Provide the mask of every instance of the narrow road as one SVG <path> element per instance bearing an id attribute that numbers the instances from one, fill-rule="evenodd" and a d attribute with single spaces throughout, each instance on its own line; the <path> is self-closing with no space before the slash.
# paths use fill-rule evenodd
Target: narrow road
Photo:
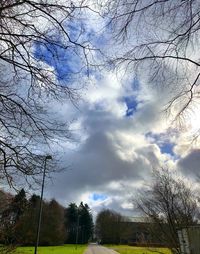
<path id="1" fill-rule="evenodd" d="M 100 245 L 94 244 L 90 244 L 84 253 L 85 254 L 119 254 L 119 253 L 111 249 L 104 247 Z"/>

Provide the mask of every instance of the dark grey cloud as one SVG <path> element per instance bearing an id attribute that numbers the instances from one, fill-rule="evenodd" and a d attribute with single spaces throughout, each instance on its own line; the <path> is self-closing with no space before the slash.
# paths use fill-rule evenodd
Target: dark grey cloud
<path id="1" fill-rule="evenodd" d="M 122 160 L 117 153 L 117 151 L 111 140 L 109 138 L 105 133 L 97 132 L 90 136 L 81 147 L 81 149 L 70 156 L 70 161 L 66 159 L 65 160 L 66 165 L 69 164 L 71 169 L 66 171 L 65 173 L 61 173 L 58 177 L 59 181 L 59 186 L 55 185 L 56 189 L 59 189 L 63 196 L 66 196 L 66 192 L 63 192 L 63 189 L 68 189 L 72 193 L 83 190 L 92 189 L 98 188 L 100 186 L 105 185 L 112 181 L 124 181 L 132 179 L 135 181 L 141 179 L 142 175 L 148 172 L 149 166 L 143 158 L 137 158 L 133 161 Z M 50 192 L 56 190 L 51 188 Z"/>
<path id="2" fill-rule="evenodd" d="M 82 141 L 70 150 L 67 144 L 64 144 L 64 155 L 62 155 L 60 162 L 64 168 L 70 166 L 65 172 L 53 176 L 53 183 L 49 182 L 46 188 L 46 198 L 54 197 L 66 206 L 69 202 L 78 202 L 82 199 L 85 202 L 89 202 L 96 212 L 104 208 L 111 208 L 126 214 L 130 213 L 134 213 L 134 209 L 128 205 L 132 202 L 129 198 L 136 198 L 137 194 L 138 188 L 143 188 L 141 181 L 145 185 L 150 183 L 151 169 L 160 167 L 162 161 L 167 160 L 166 156 L 162 155 L 157 144 L 153 143 L 146 139 L 145 133 L 152 131 L 164 132 L 164 128 L 162 124 L 161 110 L 163 106 L 163 98 L 167 95 L 163 93 L 159 98 L 154 92 L 145 91 L 141 91 L 138 108 L 131 117 L 126 117 L 126 108 L 121 101 L 117 99 L 121 97 L 121 87 L 117 92 L 113 85 L 109 86 L 108 81 L 113 83 L 112 79 L 97 85 L 96 90 L 92 92 L 88 91 L 87 97 L 91 97 L 79 104 L 80 110 L 75 111 L 68 104 L 60 105 L 54 108 L 54 111 L 60 110 L 59 116 L 68 119 L 68 114 L 72 120 L 74 115 L 77 120 L 78 128 L 76 135 Z M 103 194 L 109 198 L 101 202 L 97 202 L 91 199 L 92 193 Z M 110 95 L 114 88 L 114 96 Z M 107 86 L 104 92 L 103 86 Z M 101 91 L 98 90 L 100 86 Z M 97 98 L 95 102 L 94 98 Z"/>
<path id="3" fill-rule="evenodd" d="M 153 166 L 159 165 L 157 155 L 160 151 L 156 145 L 149 145 L 141 146 L 141 148 L 131 147 L 128 158 L 123 158 L 119 152 L 119 146 L 126 155 L 126 147 L 116 141 L 116 138 L 111 135 L 116 131 L 126 131 L 126 125 L 130 125 L 130 119 L 118 119 L 112 114 L 104 111 L 86 110 L 82 122 L 82 126 L 84 126 L 84 130 L 87 134 L 87 138 L 80 144 L 78 148 L 73 151 L 66 151 L 61 163 L 66 166 L 71 165 L 66 171 L 54 176 L 53 183 L 49 182 L 46 189 L 46 198 L 54 197 L 59 200 L 62 204 L 66 205 L 70 202 L 78 202 L 87 195 L 89 200 L 94 207 L 96 212 L 104 208 L 108 208 L 115 209 L 125 214 L 132 213 L 133 209 L 127 206 L 136 191 L 136 187 L 139 182 L 149 181 L 150 174 Z M 104 193 L 109 199 L 99 204 L 93 203 L 89 198 L 90 193 Z M 130 126 L 129 132 L 135 128 Z M 134 131 L 132 135 L 134 136 Z"/>
<path id="4" fill-rule="evenodd" d="M 191 150 L 186 156 L 182 158 L 178 161 L 177 165 L 179 169 L 185 176 L 193 178 L 196 178 L 200 176 L 200 149 L 193 149 L 195 150 Z"/>

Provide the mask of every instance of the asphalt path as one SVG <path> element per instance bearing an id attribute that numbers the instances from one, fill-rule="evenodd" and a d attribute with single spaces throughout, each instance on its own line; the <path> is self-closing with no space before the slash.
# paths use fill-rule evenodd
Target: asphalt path
<path id="1" fill-rule="evenodd" d="M 94 244 L 90 244 L 84 253 L 85 254 L 119 254 L 119 253 L 111 249 L 104 247 L 100 245 Z"/>

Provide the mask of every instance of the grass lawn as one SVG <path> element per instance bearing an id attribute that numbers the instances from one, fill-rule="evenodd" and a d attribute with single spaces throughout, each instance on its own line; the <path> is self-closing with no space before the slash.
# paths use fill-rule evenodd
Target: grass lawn
<path id="1" fill-rule="evenodd" d="M 38 254 L 83 254 L 83 253 L 87 247 L 87 245 L 77 245 L 77 250 L 75 246 L 76 245 L 70 244 L 66 244 L 68 245 L 58 246 L 54 246 L 42 247 L 38 247 Z M 12 253 L 15 254 L 33 254 L 34 252 L 34 247 L 19 247 Z"/>
<path id="2" fill-rule="evenodd" d="M 137 247 L 125 245 L 107 245 L 106 247 L 113 249 L 121 254 L 157 254 L 155 253 L 162 254 L 171 254 L 171 251 L 169 249 L 165 248 L 153 248 L 141 247 Z"/>

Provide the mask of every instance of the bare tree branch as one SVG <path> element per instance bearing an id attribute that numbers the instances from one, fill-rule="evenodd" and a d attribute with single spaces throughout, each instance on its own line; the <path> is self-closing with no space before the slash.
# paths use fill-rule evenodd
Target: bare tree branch
<path id="1" fill-rule="evenodd" d="M 112 1 L 108 0 L 104 5 L 104 13 L 110 20 L 109 24 L 115 36 L 115 40 L 126 45 L 121 53 L 117 52 L 116 56 L 113 60 L 114 64 L 126 65 L 132 73 L 139 72 L 140 76 L 143 70 L 148 71 L 149 81 L 157 84 L 160 86 L 168 86 L 173 92 L 170 101 L 166 108 L 171 112 L 175 111 L 175 120 L 185 116 L 194 106 L 194 101 L 197 100 L 199 92 L 199 82 L 200 62 L 198 54 L 199 50 L 200 24 L 200 6 L 199 1 L 195 0 L 182 1 L 164 0 L 130 0 L 132 1 L 122 0 Z M 176 108 L 173 107 L 176 103 Z"/>
<path id="2" fill-rule="evenodd" d="M 163 169 L 154 171 L 153 176 L 153 183 L 151 187 L 143 192 L 137 202 L 140 210 L 149 220 L 151 223 L 151 232 L 154 237 L 155 238 L 163 243 L 173 251 L 173 253 L 180 253 L 180 249 L 177 232 L 179 228 L 185 227 L 193 225 L 197 222 L 198 212 L 197 202 L 197 198 L 195 194 L 191 189 L 184 181 L 176 176 L 175 178 L 170 170 L 166 169 Z"/>
<path id="3" fill-rule="evenodd" d="M 90 67 L 96 65 L 91 60 L 92 54 L 96 50 L 86 38 L 83 30 L 77 26 L 83 11 L 93 11 L 84 0 L 76 3 L 69 0 L 65 1 L 59 0 L 54 1 L 44 0 L 40 1 L 36 0 L 2 0 L 0 4 L 0 113 L 0 178 L 5 179 L 12 187 L 19 177 L 23 176 L 28 182 L 29 176 L 33 180 L 37 181 L 37 177 L 43 169 L 44 156 L 50 145 L 57 140 L 70 138 L 69 124 L 62 120 L 51 116 L 50 112 L 47 108 L 48 104 L 46 101 L 54 100 L 61 101 L 64 99 L 74 102 L 79 98 L 78 93 L 79 88 L 72 85 L 72 77 L 79 79 L 84 72 L 90 73 Z M 76 54 L 77 69 L 75 70 L 66 67 L 70 63 L 63 63 L 63 72 L 61 77 L 52 64 L 48 64 L 47 55 L 50 54 L 50 61 L 58 62 L 63 61 L 60 51 L 67 53 L 72 59 Z M 76 35 L 73 35 L 74 31 L 70 26 L 73 22 L 77 24 L 76 31 Z M 56 168 L 51 168 L 50 171 L 56 170 Z"/>

